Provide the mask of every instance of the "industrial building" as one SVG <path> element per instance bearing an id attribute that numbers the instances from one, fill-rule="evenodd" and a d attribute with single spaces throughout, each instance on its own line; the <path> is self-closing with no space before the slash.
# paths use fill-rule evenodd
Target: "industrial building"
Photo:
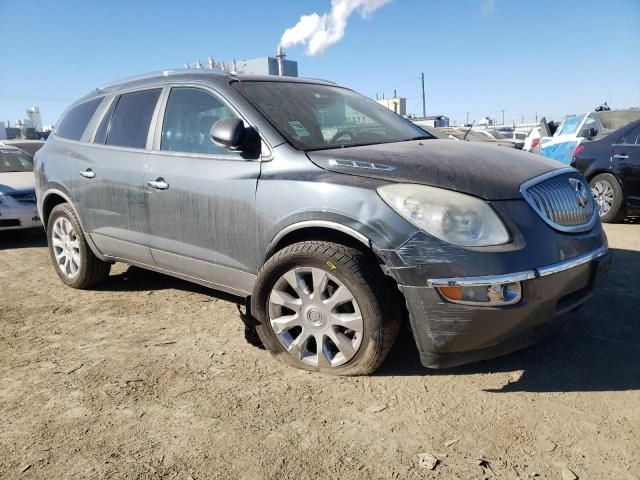
<path id="1" fill-rule="evenodd" d="M 394 96 L 390 98 L 385 98 L 377 99 L 375 101 L 398 114 L 406 117 L 406 97 L 399 97 L 394 95 Z"/>
<path id="2" fill-rule="evenodd" d="M 283 49 L 279 46 L 275 56 L 268 56 L 254 59 L 240 60 L 235 59 L 230 62 L 217 62 L 211 57 L 208 58 L 207 66 L 198 60 L 194 65 L 185 64 L 185 68 L 204 68 L 215 69 L 242 74 L 257 75 L 274 75 L 296 77 L 298 76 L 298 65 L 296 61 L 291 60 L 287 60 Z"/>

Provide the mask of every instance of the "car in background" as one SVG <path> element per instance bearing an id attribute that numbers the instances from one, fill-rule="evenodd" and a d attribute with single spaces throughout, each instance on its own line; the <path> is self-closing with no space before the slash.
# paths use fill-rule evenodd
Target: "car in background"
<path id="1" fill-rule="evenodd" d="M 575 149 L 572 160 L 571 165 L 583 173 L 588 180 L 602 221 L 607 222 L 623 221 L 625 217 L 633 215 L 640 215 L 640 119 L 598 140 L 582 143 Z"/>
<path id="2" fill-rule="evenodd" d="M 481 142 L 511 148 L 515 148 L 513 142 L 497 139 L 489 135 L 484 134 L 482 130 L 471 129 L 467 127 L 442 127 L 437 130 L 448 135 L 452 138 L 459 140 L 465 140 L 471 142 Z"/>
<path id="3" fill-rule="evenodd" d="M 525 133 L 506 130 L 496 130 L 489 129 L 485 130 L 479 130 L 487 135 L 488 135 L 497 140 L 505 141 L 509 142 L 513 144 L 514 148 L 522 150 L 523 148 L 525 139 L 527 135 Z"/>
<path id="4" fill-rule="evenodd" d="M 567 116 L 555 133 L 552 137 L 544 137 L 541 139 L 540 154 L 545 157 L 554 159 L 566 164 L 570 164 L 573 152 L 583 139 L 593 139 L 604 130 L 604 126 L 599 119 L 595 111 L 591 113 Z"/>
<path id="5" fill-rule="evenodd" d="M 38 150 L 43 146 L 45 142 L 41 140 L 15 139 L 10 140 L 1 140 L 0 145 L 10 146 L 18 148 L 29 154 L 32 158 Z"/>
<path id="6" fill-rule="evenodd" d="M 451 136 L 443 132 L 438 128 L 423 124 L 426 122 L 421 123 L 420 121 L 413 121 L 412 119 L 412 123 L 417 126 L 431 135 L 435 138 L 440 139 L 452 139 Z"/>
<path id="7" fill-rule="evenodd" d="M 533 128 L 526 137 L 524 141 L 523 150 L 531 153 L 540 154 L 540 149 L 541 139 L 545 137 L 550 137 L 552 133 L 544 117 L 543 116 L 539 124 L 539 125 Z"/>
<path id="8" fill-rule="evenodd" d="M 640 109 L 594 111 L 587 114 L 571 115 L 565 118 L 552 137 L 542 137 L 540 151 L 543 156 L 557 160 L 570 165 L 575 148 L 584 141 L 598 139 L 640 118 Z"/>
<path id="9" fill-rule="evenodd" d="M 0 145 L 0 231 L 43 227 L 37 212 L 35 189 L 35 179 L 33 171 L 33 162 L 32 157 L 23 151 L 13 146 Z"/>

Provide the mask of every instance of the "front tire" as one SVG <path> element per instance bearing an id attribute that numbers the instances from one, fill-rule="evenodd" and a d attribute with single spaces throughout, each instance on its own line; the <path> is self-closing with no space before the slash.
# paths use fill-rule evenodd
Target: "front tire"
<path id="1" fill-rule="evenodd" d="M 67 202 L 58 205 L 52 210 L 47 223 L 47 236 L 49 252 L 56 272 L 62 281 L 70 287 L 78 289 L 87 289 L 99 283 L 108 277 L 111 265 L 98 259 L 92 252 L 87 243 L 79 221 L 72 207 Z"/>
<path id="2" fill-rule="evenodd" d="M 401 319 L 401 312 L 396 289 L 392 289 L 372 255 L 350 247 L 323 241 L 308 241 L 291 245 L 281 250 L 268 260 L 259 273 L 253 297 L 253 311 L 258 320 L 257 331 L 265 347 L 277 358 L 287 364 L 301 369 L 339 375 L 364 375 L 372 373 L 381 365 L 396 339 Z"/>
<path id="3" fill-rule="evenodd" d="M 595 176 L 589 183 L 594 197 L 595 203 L 598 209 L 601 221 L 606 223 L 619 222 L 623 220 L 626 216 L 626 212 L 624 194 L 620 185 L 616 178 L 612 175 L 607 173 L 603 173 Z"/>

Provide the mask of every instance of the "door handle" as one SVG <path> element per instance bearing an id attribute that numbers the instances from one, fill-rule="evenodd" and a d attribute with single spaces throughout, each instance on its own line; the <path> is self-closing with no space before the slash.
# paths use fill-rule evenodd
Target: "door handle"
<path id="1" fill-rule="evenodd" d="M 96 175 L 91 168 L 89 168 L 84 171 L 82 171 L 81 170 L 80 175 L 86 178 L 91 179 L 95 177 Z"/>
<path id="2" fill-rule="evenodd" d="M 147 182 L 149 186 L 155 189 L 161 190 L 165 190 L 169 188 L 169 184 L 168 183 L 164 181 L 164 179 L 160 177 L 154 181 L 155 180 L 150 180 Z"/>
<path id="3" fill-rule="evenodd" d="M 615 154 L 614 153 L 613 158 L 617 159 L 621 159 L 625 160 L 629 158 L 628 155 L 624 154 Z"/>

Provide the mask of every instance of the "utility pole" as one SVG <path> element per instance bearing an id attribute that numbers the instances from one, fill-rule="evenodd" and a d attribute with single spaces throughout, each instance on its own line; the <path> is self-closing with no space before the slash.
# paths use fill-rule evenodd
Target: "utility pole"
<path id="1" fill-rule="evenodd" d="M 425 93 L 424 78 L 424 74 L 422 71 L 421 75 L 422 93 L 422 108 L 423 118 L 426 118 L 426 106 Z"/>
<path id="2" fill-rule="evenodd" d="M 469 123 L 469 113 L 471 112 L 466 112 L 466 121 L 465 125 L 468 125 Z"/>
<path id="3" fill-rule="evenodd" d="M 502 125 L 504 125 L 504 117 L 505 109 L 500 110 L 502 111 Z"/>

